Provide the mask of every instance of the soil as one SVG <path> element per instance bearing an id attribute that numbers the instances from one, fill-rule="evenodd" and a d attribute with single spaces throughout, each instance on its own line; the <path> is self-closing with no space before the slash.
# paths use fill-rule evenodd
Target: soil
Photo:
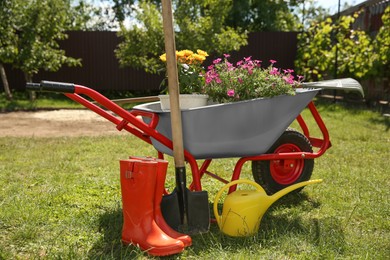
<path id="1" fill-rule="evenodd" d="M 81 136 L 95 136 L 106 135 L 129 134 L 127 131 L 117 131 L 115 124 L 114 124 L 93 112 L 89 110 L 59 109 L 61 110 L 48 111 L 26 112 L 18 112 L 0 113 L 0 137 L 8 136 L 17 137 L 40 137 Z"/>

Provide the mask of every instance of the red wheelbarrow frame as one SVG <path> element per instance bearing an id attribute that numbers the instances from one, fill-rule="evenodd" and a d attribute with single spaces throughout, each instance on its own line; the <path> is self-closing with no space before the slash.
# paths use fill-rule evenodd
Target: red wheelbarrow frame
<path id="1" fill-rule="evenodd" d="M 117 129 L 120 131 L 124 129 L 147 143 L 152 144 L 151 137 L 171 149 L 173 149 L 173 144 L 171 140 L 157 131 L 156 129 L 159 119 L 158 114 L 150 112 L 137 110 L 127 111 L 95 90 L 79 85 L 74 85 L 72 89 L 72 93 L 63 93 L 69 98 L 79 103 L 115 124 Z M 294 152 L 265 154 L 254 156 L 243 157 L 239 159 L 235 166 L 231 180 L 232 181 L 239 179 L 243 165 L 248 161 L 273 160 L 285 160 L 312 159 L 316 158 L 324 154 L 331 145 L 328 131 L 320 115 L 312 100 L 307 107 L 310 111 L 322 134 L 322 138 L 311 137 L 307 124 L 300 114 L 296 119 L 304 134 L 308 139 L 313 147 L 320 148 L 315 152 Z M 202 191 L 201 178 L 206 174 L 224 183 L 230 182 L 207 170 L 213 159 L 205 159 L 200 168 L 194 157 L 189 152 L 184 150 L 185 159 L 189 164 L 191 168 L 193 181 L 190 185 L 190 190 L 198 191 Z M 147 125 L 142 119 L 136 118 L 139 116 L 150 118 L 150 122 Z M 93 103 L 80 95 L 84 95 L 95 101 Z M 229 192 L 235 191 L 235 186 L 231 186 Z M 163 158 L 163 154 L 158 152 L 159 158 Z M 106 110 L 95 104 L 97 103 L 108 110 Z"/>

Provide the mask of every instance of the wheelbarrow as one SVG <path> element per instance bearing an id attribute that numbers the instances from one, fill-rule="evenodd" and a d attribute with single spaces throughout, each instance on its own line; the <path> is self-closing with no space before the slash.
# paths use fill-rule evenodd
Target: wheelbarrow
<path id="1" fill-rule="evenodd" d="M 361 85 L 351 78 L 302 84 L 302 88 L 297 88 L 295 96 L 281 96 L 270 98 L 264 98 L 225 104 L 217 104 L 185 110 L 181 111 L 183 129 L 184 151 L 184 157 L 191 170 L 192 182 L 189 186 L 189 191 L 202 191 L 202 176 L 207 175 L 226 184 L 239 179 L 244 163 L 252 162 L 252 172 L 254 180 L 261 185 L 269 196 L 291 185 L 310 180 L 314 165 L 314 159 L 323 155 L 331 146 L 328 130 L 312 100 L 321 89 L 341 89 L 362 91 Z M 151 145 L 157 150 L 159 159 L 164 158 L 164 154 L 171 155 L 173 147 L 170 120 L 170 113 L 162 110 L 159 101 L 136 106 L 130 112 L 124 109 L 98 92 L 87 87 L 70 83 L 43 81 L 39 83 L 28 83 L 26 88 L 30 90 L 60 92 L 113 123 L 119 131 L 125 130 Z M 233 170 L 230 181 L 208 170 L 213 160 L 222 158 L 238 158 Z M 305 108 L 309 110 L 321 133 L 322 137 L 315 137 L 311 135 L 309 128 L 301 113 Z M 289 127 L 295 119 L 301 129 L 298 131 Z M 232 185 L 229 189 L 229 193 L 235 191 L 237 185 Z M 90 101 L 82 96 L 87 96 L 95 102 Z"/>

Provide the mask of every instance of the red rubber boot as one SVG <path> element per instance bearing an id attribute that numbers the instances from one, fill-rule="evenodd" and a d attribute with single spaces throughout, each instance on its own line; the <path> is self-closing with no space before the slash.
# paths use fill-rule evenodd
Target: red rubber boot
<path id="1" fill-rule="evenodd" d="M 162 198 L 164 192 L 165 182 L 168 165 L 168 161 L 151 157 L 142 157 L 130 156 L 130 159 L 136 159 L 146 161 L 155 161 L 158 163 L 157 170 L 156 186 L 154 202 L 154 212 L 155 220 L 157 224 L 167 235 L 171 237 L 179 240 L 183 242 L 184 246 L 187 247 L 192 245 L 192 240 L 190 236 L 185 234 L 180 233 L 172 229 L 166 222 L 162 214 L 160 206 Z"/>
<path id="2" fill-rule="evenodd" d="M 179 240 L 173 238 L 164 233 L 157 224 L 154 219 L 154 203 L 156 186 L 157 162 L 150 161 L 130 160 L 120 160 L 120 175 L 122 195 L 123 213 L 122 243 L 127 244 L 132 244 L 137 245 L 143 250 L 147 251 L 148 254 L 156 256 L 165 256 L 179 253 L 184 250 L 184 244 Z"/>

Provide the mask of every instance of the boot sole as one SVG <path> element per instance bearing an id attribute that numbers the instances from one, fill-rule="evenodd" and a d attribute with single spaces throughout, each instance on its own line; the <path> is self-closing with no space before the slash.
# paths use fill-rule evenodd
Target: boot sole
<path id="1" fill-rule="evenodd" d="M 125 245 L 132 245 L 140 248 L 142 251 L 154 256 L 165 256 L 172 255 L 180 253 L 184 251 L 184 246 L 181 248 L 173 247 L 175 248 L 169 247 L 153 247 L 149 248 L 141 246 L 140 244 L 136 244 L 131 241 L 123 240 L 122 238 L 122 243 Z"/>

